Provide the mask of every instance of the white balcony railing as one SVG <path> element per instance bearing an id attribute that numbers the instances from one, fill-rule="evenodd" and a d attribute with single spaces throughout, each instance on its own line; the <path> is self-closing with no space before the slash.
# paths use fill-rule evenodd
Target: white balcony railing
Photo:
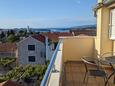
<path id="1" fill-rule="evenodd" d="M 61 44 L 62 44 L 60 40 L 54 52 L 50 61 L 50 63 L 47 69 L 42 81 L 40 85 L 41 86 L 59 86 L 60 82 L 60 75 L 61 77 L 60 73 L 62 68 L 61 69 L 62 65 L 62 50 L 59 48 L 62 48 Z"/>
<path id="2" fill-rule="evenodd" d="M 86 36 L 79 36 L 73 37 L 73 36 L 71 37 L 60 37 L 61 40 L 63 40 L 63 41 L 59 41 L 58 45 L 57 46 L 55 51 L 54 52 L 49 65 L 47 69 L 43 79 L 40 86 L 61 86 L 61 85 L 66 82 L 62 82 L 65 81 L 64 72 L 65 72 L 64 69 L 64 63 L 70 61 L 81 61 L 81 57 L 86 56 L 88 56 L 93 57 L 94 53 L 94 47 L 95 49 L 94 44 L 95 40 L 93 39 L 96 37 Z M 63 57 L 62 55 L 63 53 Z"/>

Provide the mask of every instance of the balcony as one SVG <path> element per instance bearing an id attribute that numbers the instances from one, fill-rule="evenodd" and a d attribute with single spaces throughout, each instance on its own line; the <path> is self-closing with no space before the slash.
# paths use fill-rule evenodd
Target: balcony
<path id="1" fill-rule="evenodd" d="M 115 0 L 104 0 L 103 3 L 105 4 L 114 2 Z"/>
<path id="2" fill-rule="evenodd" d="M 103 2 L 99 2 L 93 7 L 94 13 L 95 18 L 96 16 L 96 12 L 99 8 L 104 7 L 108 7 L 109 5 L 110 8 L 114 6 L 115 6 L 115 0 L 103 0 Z"/>
<path id="3" fill-rule="evenodd" d="M 80 37 L 60 37 L 60 40 L 54 53 L 51 60 L 47 70 L 41 83 L 41 86 L 85 86 L 85 83 L 84 85 L 83 81 L 85 70 L 84 66 L 81 60 L 81 57 L 86 56 L 94 57 L 96 52 L 95 45 L 95 37 L 83 36 L 85 37 L 80 36 L 82 37 L 78 36 Z M 90 78 L 88 84 L 88 86 L 104 86 L 104 83 L 102 78 Z M 109 81 L 110 85 L 111 86 L 115 86 L 115 85 L 112 84 L 112 80 Z M 109 73 L 112 71 L 108 70 L 106 71 Z"/>

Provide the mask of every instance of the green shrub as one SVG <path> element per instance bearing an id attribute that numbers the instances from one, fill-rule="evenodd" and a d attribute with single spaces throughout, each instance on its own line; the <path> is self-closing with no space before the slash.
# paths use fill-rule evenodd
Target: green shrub
<path id="1" fill-rule="evenodd" d="M 19 79 L 21 76 L 24 80 L 28 80 L 26 81 L 30 80 L 31 77 L 36 76 L 37 76 L 39 81 L 41 81 L 42 80 L 44 75 L 47 68 L 47 67 L 45 64 L 44 66 L 38 65 L 30 66 L 32 65 L 28 65 L 24 67 L 16 67 L 10 71 L 5 75 L 1 77 L 0 76 L 0 81 L 2 81 L 12 79 Z"/>

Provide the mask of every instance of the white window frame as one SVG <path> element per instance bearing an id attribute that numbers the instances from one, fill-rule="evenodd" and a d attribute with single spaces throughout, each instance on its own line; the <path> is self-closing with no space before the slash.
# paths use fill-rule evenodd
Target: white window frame
<path id="1" fill-rule="evenodd" d="M 110 14 L 110 18 L 109 31 L 109 37 L 111 40 L 115 40 L 115 36 L 113 36 L 112 31 L 113 28 L 111 27 L 113 26 L 112 21 L 112 15 L 113 15 L 112 11 L 115 10 L 115 9 L 111 9 Z"/>

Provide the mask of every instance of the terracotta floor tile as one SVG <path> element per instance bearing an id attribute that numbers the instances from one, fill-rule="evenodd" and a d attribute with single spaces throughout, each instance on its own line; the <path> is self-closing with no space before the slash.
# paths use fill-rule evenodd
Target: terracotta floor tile
<path id="1" fill-rule="evenodd" d="M 64 74 L 65 80 L 61 82 L 64 82 L 63 86 L 86 86 L 86 83 L 83 83 L 84 76 L 85 72 L 84 64 L 83 63 L 75 62 L 66 62 L 65 65 L 65 69 L 64 67 L 65 71 Z M 104 86 L 104 83 L 103 78 L 95 78 L 97 79 L 93 78 L 89 78 L 89 81 L 87 86 Z M 115 84 L 112 83 L 113 77 L 110 79 L 110 86 L 115 86 Z M 109 72 L 110 74 L 110 69 Z"/>

